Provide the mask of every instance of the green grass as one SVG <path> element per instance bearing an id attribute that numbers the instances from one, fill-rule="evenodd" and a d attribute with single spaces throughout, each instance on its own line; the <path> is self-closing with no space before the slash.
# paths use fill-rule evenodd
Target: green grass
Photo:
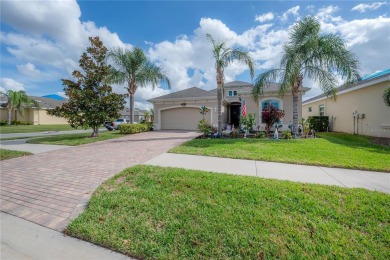
<path id="1" fill-rule="evenodd" d="M 40 138 L 36 138 L 28 140 L 27 143 L 36 144 L 42 144 L 63 145 L 76 146 L 90 143 L 117 138 L 125 136 L 124 134 L 120 134 L 119 131 L 112 131 L 110 132 L 106 131 L 104 132 L 100 132 L 98 137 L 94 138 L 91 138 L 91 133 L 73 134 L 59 135 Z"/>
<path id="2" fill-rule="evenodd" d="M 0 149 L 0 160 L 4 160 L 13 158 L 18 157 L 29 155 L 33 154 L 32 153 L 26 152 L 17 151 L 4 149 Z"/>
<path id="3" fill-rule="evenodd" d="M 312 139 L 278 140 L 250 139 L 194 139 L 170 150 L 171 153 L 177 153 L 243 159 L 269 161 L 298 164 L 315 165 L 334 167 L 390 172 L 390 147 L 381 145 L 373 144 L 369 137 L 335 133 L 321 133 L 321 138 Z"/>
<path id="4" fill-rule="evenodd" d="M 49 131 L 59 131 L 76 130 L 68 125 L 12 125 L 10 126 L 0 126 L 0 134 L 19 133 L 42 132 Z"/>
<path id="5" fill-rule="evenodd" d="M 297 183 L 259 178 L 219 174 L 173 168 L 165 168 L 149 166 L 137 166 L 128 169 L 102 184 L 94 194 L 86 210 L 67 227 L 66 233 L 141 259 L 264 259 L 278 259 L 282 258 L 303 259 L 337 258 L 342 259 L 390 259 L 390 195 L 361 189 L 349 189 L 340 187 Z"/>

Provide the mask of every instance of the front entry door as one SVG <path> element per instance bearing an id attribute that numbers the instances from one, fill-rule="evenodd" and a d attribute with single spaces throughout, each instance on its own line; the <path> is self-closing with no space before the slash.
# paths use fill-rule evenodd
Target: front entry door
<path id="1" fill-rule="evenodd" d="M 231 105 L 231 124 L 235 126 L 236 127 L 238 127 L 240 122 L 240 112 L 241 112 L 240 110 L 241 106 L 239 105 Z"/>

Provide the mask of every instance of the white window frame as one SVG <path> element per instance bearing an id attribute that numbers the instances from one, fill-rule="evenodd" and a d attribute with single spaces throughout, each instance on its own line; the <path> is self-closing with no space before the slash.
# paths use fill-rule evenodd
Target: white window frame
<path id="1" fill-rule="evenodd" d="M 325 116 L 325 106 L 326 105 L 322 104 L 320 105 L 319 106 L 319 116 L 324 116 Z M 321 108 L 323 108 L 322 114 L 323 113 L 322 115 L 321 114 Z"/>
<path id="2" fill-rule="evenodd" d="M 272 97 L 266 97 L 268 98 L 261 99 L 259 102 L 259 125 L 264 125 L 264 123 L 262 123 L 262 109 L 263 111 L 262 104 L 263 102 L 271 100 L 274 100 L 279 102 L 279 110 L 283 110 L 283 100 L 278 98 Z M 283 125 L 283 118 L 281 118 L 279 123 Z"/>

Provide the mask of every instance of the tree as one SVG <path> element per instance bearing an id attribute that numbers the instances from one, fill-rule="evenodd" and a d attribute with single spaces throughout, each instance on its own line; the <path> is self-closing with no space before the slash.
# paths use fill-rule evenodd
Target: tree
<path id="1" fill-rule="evenodd" d="M 32 105 L 39 107 L 39 103 L 35 100 L 31 98 L 27 95 L 25 91 L 19 91 L 9 90 L 5 92 L 0 92 L 2 95 L 6 96 L 7 100 L 8 118 L 8 122 L 6 124 L 11 125 L 12 110 L 13 111 L 15 111 L 15 121 L 17 121 L 17 114 L 23 115 L 25 107 Z"/>
<path id="2" fill-rule="evenodd" d="M 237 60 L 244 63 L 248 66 L 250 73 L 252 79 L 254 75 L 254 66 L 253 61 L 249 54 L 236 48 L 228 48 L 226 42 L 216 42 L 210 34 L 206 34 L 207 38 L 209 39 L 213 46 L 212 51 L 215 63 L 216 72 L 217 90 L 218 112 L 218 134 L 222 134 L 222 109 L 221 111 L 222 106 L 224 78 L 224 70 L 228 65 Z"/>
<path id="3" fill-rule="evenodd" d="M 302 82 L 305 77 L 319 82 L 321 89 L 329 96 L 336 98 L 337 84 L 337 75 L 348 82 L 352 82 L 357 81 L 360 77 L 358 71 L 358 60 L 355 55 L 346 49 L 345 43 L 339 35 L 329 34 L 320 35 L 320 24 L 314 17 L 306 17 L 301 21 L 294 25 L 289 35 L 290 39 L 284 46 L 284 53 L 280 64 L 280 68 L 270 70 L 261 74 L 256 78 L 253 93 L 254 98 L 257 99 L 263 94 L 264 87 L 271 82 L 276 82 L 280 83 L 279 95 L 283 96 L 289 90 L 293 97 L 293 133 L 296 133 L 298 126 L 298 96 L 302 88 Z"/>
<path id="4" fill-rule="evenodd" d="M 124 50 L 120 48 L 114 49 L 108 55 L 109 59 L 113 61 L 115 67 L 112 67 L 110 77 L 110 83 L 123 84 L 128 83 L 126 88 L 130 97 L 130 124 L 134 123 L 134 96 L 138 87 L 144 87 L 150 83 L 154 89 L 157 84 L 164 81 L 170 89 L 170 81 L 161 68 L 148 59 L 141 48 L 136 47 L 132 50 Z"/>
<path id="5" fill-rule="evenodd" d="M 209 112 L 209 109 L 205 106 L 201 106 L 199 110 L 201 115 L 202 115 L 203 121 L 205 119 L 205 115 Z"/>
<path id="6" fill-rule="evenodd" d="M 384 101 L 387 106 L 390 106 L 390 87 L 386 89 L 385 90 L 383 94 L 383 97 Z"/>
<path id="7" fill-rule="evenodd" d="M 262 120 L 266 125 L 266 133 L 268 134 L 271 128 L 275 123 L 279 121 L 279 119 L 283 118 L 285 113 L 284 112 L 283 110 L 279 110 L 273 106 L 271 105 L 269 105 L 265 107 L 262 112 Z"/>
<path id="8" fill-rule="evenodd" d="M 48 110 L 47 114 L 66 118 L 71 126 L 75 128 L 80 127 L 86 129 L 90 127 L 93 129 L 91 137 L 96 137 L 100 126 L 107 120 L 116 118 L 120 116 L 118 111 L 124 108 L 126 95 L 117 94 L 112 92 L 112 87 L 106 84 L 106 80 L 109 75 L 111 67 L 106 64 L 106 59 L 107 49 L 103 44 L 99 37 L 89 37 L 91 45 L 80 57 L 79 64 L 83 72 L 75 70 L 72 74 L 76 81 L 66 79 L 62 79 L 65 93 L 68 97 L 69 101 L 52 110 Z"/>

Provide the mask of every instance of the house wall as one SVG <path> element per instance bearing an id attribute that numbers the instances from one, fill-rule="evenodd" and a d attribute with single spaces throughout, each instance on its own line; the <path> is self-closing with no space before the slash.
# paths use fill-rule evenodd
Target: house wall
<path id="1" fill-rule="evenodd" d="M 390 87 L 390 81 L 386 81 L 359 89 L 337 95 L 336 101 L 330 98 L 326 98 L 317 101 L 304 104 L 302 108 L 304 118 L 308 118 L 310 116 L 319 116 L 319 105 L 325 105 L 325 115 L 328 116 L 332 125 L 332 131 L 350 133 L 350 134 L 357 133 L 363 135 L 382 137 L 386 137 L 390 138 L 390 107 L 386 106 L 382 97 L 385 89 Z M 358 114 L 365 114 L 365 119 L 354 120 L 353 114 L 356 110 Z M 313 110 L 309 113 L 309 107 Z"/>
<path id="2" fill-rule="evenodd" d="M 15 116 L 15 112 L 12 112 L 11 120 L 26 121 L 33 123 L 35 125 L 42 124 L 40 125 L 61 124 L 68 124 L 68 123 L 65 118 L 54 117 L 49 115 L 47 115 L 46 109 L 39 109 L 26 108 L 24 111 L 23 115 L 17 114 L 17 116 Z M 0 111 L 0 120 L 8 120 L 8 110 L 5 108 L 1 108 Z"/>
<path id="3" fill-rule="evenodd" d="M 247 95 L 246 94 L 247 113 L 256 113 L 256 126 L 260 126 L 260 130 L 265 130 L 265 124 L 261 123 L 261 102 L 272 99 L 280 101 L 281 109 L 285 111 L 285 116 L 281 120 L 282 127 L 279 130 L 283 131 L 287 130 L 289 125 L 293 123 L 293 99 L 292 95 L 286 94 L 282 97 L 278 97 L 278 93 L 266 93 L 259 99 L 259 103 L 255 102 L 251 96 Z M 301 121 L 302 115 L 302 95 L 299 95 L 298 104 L 298 120 Z"/>
<path id="4" fill-rule="evenodd" d="M 154 124 L 157 129 L 161 129 L 161 120 L 160 122 L 161 115 L 161 111 L 172 108 L 189 107 L 194 107 L 199 108 L 202 106 L 206 106 L 209 110 L 210 123 L 214 126 L 218 124 L 217 109 L 217 102 L 212 100 L 176 100 L 174 101 L 166 101 L 154 102 Z M 223 114 L 222 112 L 223 119 L 226 123 L 226 115 L 225 111 L 226 109 L 222 106 Z M 186 114 L 182 112 L 182 115 L 178 116 L 177 120 L 181 120 L 181 116 L 186 118 Z M 181 105 L 185 102 L 185 106 Z M 199 119 L 193 119 L 199 121 Z"/>

